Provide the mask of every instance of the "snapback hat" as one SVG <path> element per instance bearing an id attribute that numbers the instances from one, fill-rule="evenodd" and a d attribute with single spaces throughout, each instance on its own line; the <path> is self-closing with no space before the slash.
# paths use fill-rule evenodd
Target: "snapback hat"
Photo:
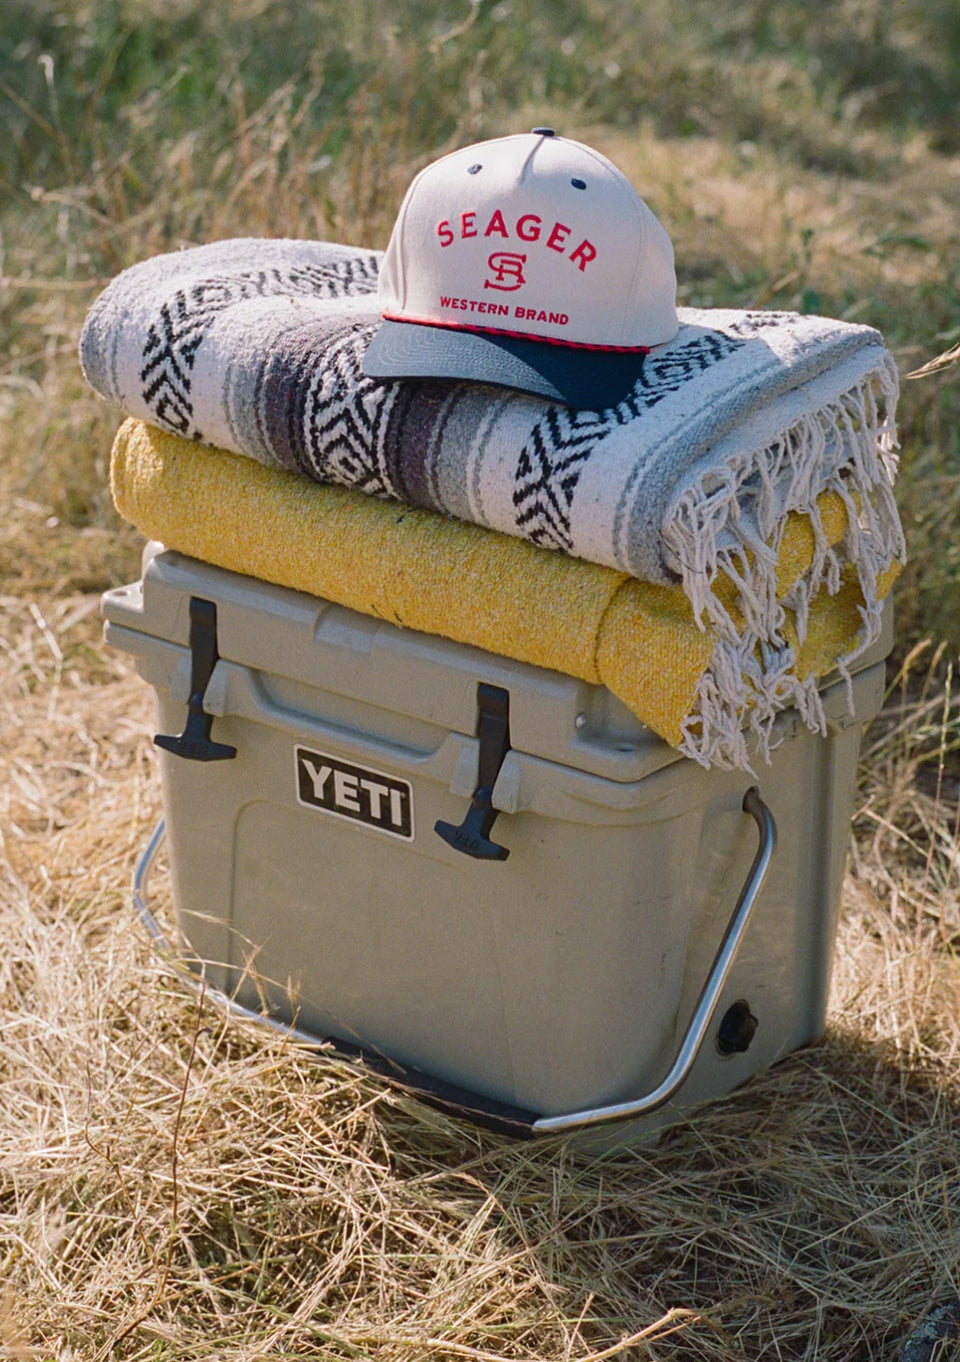
<path id="1" fill-rule="evenodd" d="M 494 384 L 538 394 L 572 406 L 598 410 L 614 405 L 630 392 L 649 349 L 672 339 L 678 330 L 673 246 L 665 230 L 622 173 L 607 158 L 583 144 L 542 129 L 476 144 L 430 163 L 413 181 L 401 206 L 381 268 L 378 293 L 383 320 L 364 357 L 364 373 L 373 378 L 454 378 Z"/>

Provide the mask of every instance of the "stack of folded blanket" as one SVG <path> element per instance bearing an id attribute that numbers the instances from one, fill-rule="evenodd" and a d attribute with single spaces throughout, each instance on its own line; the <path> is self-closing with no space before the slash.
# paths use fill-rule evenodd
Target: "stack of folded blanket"
<path id="1" fill-rule="evenodd" d="M 149 536 L 205 561 L 319 595 L 385 619 L 604 684 L 667 741 L 700 763 L 746 768 L 767 754 L 777 712 L 794 705 L 811 728 L 823 727 L 817 680 L 837 667 L 843 672 L 878 635 L 882 605 L 903 559 L 903 537 L 894 501 L 896 369 L 878 334 L 870 328 L 796 314 L 681 309 L 678 337 L 650 352 L 630 398 L 603 412 L 565 408 L 536 397 L 453 380 L 377 381 L 362 375 L 362 356 L 380 321 L 376 300 L 379 254 L 325 243 L 236 239 L 149 260 L 119 275 L 93 305 L 81 339 L 82 366 L 95 389 L 129 415 L 113 447 L 112 486 L 118 510 Z"/>

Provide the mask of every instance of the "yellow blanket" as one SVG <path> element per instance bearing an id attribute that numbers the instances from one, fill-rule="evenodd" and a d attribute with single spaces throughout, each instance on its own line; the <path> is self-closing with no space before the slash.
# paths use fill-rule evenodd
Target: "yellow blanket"
<path id="1" fill-rule="evenodd" d="M 718 641 L 708 629 L 699 628 L 682 588 L 648 584 L 614 571 L 426 510 L 411 509 L 261 465 L 250 459 L 171 435 L 131 417 L 119 429 L 112 452 L 112 492 L 119 512 L 150 538 L 208 563 L 312 594 L 402 626 L 445 637 L 605 686 L 669 744 L 683 748 L 685 736 L 698 725 L 697 702 Z M 791 675 L 803 680 L 824 675 L 852 650 L 860 632 L 863 598 L 856 579 L 844 578 L 834 596 L 822 591 L 811 603 L 803 642 L 789 610 L 782 631 L 797 646 Z M 811 564 L 816 540 L 808 517 L 792 514 L 787 520 L 778 555 L 778 597 L 784 599 Z M 840 496 L 824 492 L 818 502 L 823 529 L 830 543 L 838 542 L 846 530 L 847 514 Z M 877 587 L 880 597 L 890 589 L 896 566 Z M 715 589 L 734 597 L 732 584 L 720 580 Z"/>

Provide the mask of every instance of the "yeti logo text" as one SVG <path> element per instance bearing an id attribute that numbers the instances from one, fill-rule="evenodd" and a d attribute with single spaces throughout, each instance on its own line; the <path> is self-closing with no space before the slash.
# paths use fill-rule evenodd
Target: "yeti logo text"
<path id="1" fill-rule="evenodd" d="M 521 269 L 527 258 L 525 254 L 516 254 L 505 252 L 493 252 L 488 259 L 488 267 L 496 277 L 496 281 L 485 280 L 484 289 L 493 288 L 505 291 L 514 291 L 526 283 Z M 504 282 L 509 279 L 514 282 Z"/>
<path id="2" fill-rule="evenodd" d="M 295 752 L 297 800 L 300 804 L 342 817 L 408 841 L 414 838 L 412 787 L 408 782 L 380 772 L 297 746 Z"/>

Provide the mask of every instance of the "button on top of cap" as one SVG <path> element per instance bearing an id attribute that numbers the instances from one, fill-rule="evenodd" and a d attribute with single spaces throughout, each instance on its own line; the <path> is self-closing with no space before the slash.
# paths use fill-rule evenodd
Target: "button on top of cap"
<path id="1" fill-rule="evenodd" d="M 532 130 L 532 134 L 547 137 L 553 137 L 557 135 L 554 129 L 547 127 L 537 127 Z"/>

